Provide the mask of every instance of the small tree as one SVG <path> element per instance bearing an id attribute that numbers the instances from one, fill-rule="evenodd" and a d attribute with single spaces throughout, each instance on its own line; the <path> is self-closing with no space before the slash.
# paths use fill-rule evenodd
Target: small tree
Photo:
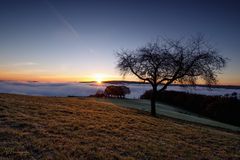
<path id="1" fill-rule="evenodd" d="M 156 101 L 157 87 L 161 84 L 160 92 L 165 90 L 170 84 L 174 82 L 182 83 L 189 83 L 195 85 L 198 79 L 202 79 L 209 85 L 216 84 L 217 80 L 217 75 L 225 65 L 226 61 L 227 60 L 218 54 L 217 50 L 210 46 L 208 42 L 204 38 L 201 34 L 195 37 L 192 37 L 186 40 L 162 40 L 161 42 L 158 40 L 154 42 L 149 43 L 145 46 L 132 51 L 128 50 L 123 50 L 117 53 L 118 61 L 117 66 L 121 72 L 124 77 L 127 74 L 133 74 L 141 80 L 149 82 L 152 86 L 153 90 L 151 98 L 151 113 L 154 117 L 156 114 L 156 108 L 155 103 Z"/>
<path id="2" fill-rule="evenodd" d="M 109 85 L 111 86 L 107 86 L 104 92 L 104 93 L 107 97 L 112 96 L 112 97 L 125 98 L 126 93 L 127 94 L 130 94 L 130 89 L 128 87 L 124 86 L 119 86 Z"/>

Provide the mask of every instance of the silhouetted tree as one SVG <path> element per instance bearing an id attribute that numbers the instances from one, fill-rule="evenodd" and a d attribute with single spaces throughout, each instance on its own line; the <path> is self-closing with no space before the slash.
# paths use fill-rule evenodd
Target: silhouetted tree
<path id="1" fill-rule="evenodd" d="M 128 87 L 124 86 L 119 86 L 109 85 L 111 86 L 107 86 L 104 92 L 104 93 L 108 98 L 109 96 L 114 97 L 125 98 L 126 93 L 127 94 L 130 94 L 130 89 Z"/>
<path id="2" fill-rule="evenodd" d="M 217 50 L 209 45 L 208 41 L 206 41 L 202 35 L 198 35 L 188 39 L 176 40 L 164 39 L 161 41 L 157 40 L 154 42 L 149 43 L 145 46 L 134 50 L 122 50 L 117 53 L 118 61 L 117 66 L 123 75 L 130 74 L 137 76 L 140 80 L 147 81 L 152 85 L 153 91 L 151 98 L 151 113 L 154 117 L 156 114 L 156 109 L 155 105 L 157 89 L 158 85 L 162 83 L 162 85 L 159 91 L 164 91 L 170 84 L 174 82 L 185 83 L 189 83 L 195 85 L 199 78 L 203 80 L 209 85 L 217 83 L 217 75 L 225 65 L 226 61 L 227 60 L 218 54 Z"/>

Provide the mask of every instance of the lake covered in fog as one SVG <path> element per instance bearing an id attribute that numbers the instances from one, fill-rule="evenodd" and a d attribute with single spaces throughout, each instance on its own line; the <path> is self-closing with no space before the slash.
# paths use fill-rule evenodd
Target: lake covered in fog
<path id="1" fill-rule="evenodd" d="M 88 96 L 96 93 L 97 90 L 104 90 L 108 85 L 114 85 L 112 84 L 108 83 L 104 83 L 100 85 L 95 83 L 81 83 L 77 82 L 67 83 L 57 83 L 35 82 L 30 82 L 8 81 L 0 81 L 0 93 L 6 93 L 21 94 L 28 95 L 51 96 Z M 192 87 L 183 87 L 174 85 L 168 87 L 167 90 L 171 90 L 176 91 L 193 93 L 197 94 L 212 95 L 220 95 L 231 94 L 234 92 L 238 93 L 238 96 L 240 93 L 240 89 L 236 89 L 230 88 L 232 89 L 224 88 L 212 88 L 210 89 L 206 87 L 198 86 L 194 88 Z M 130 88 L 131 92 L 132 93 L 128 95 L 125 97 L 136 99 L 140 97 L 145 91 L 151 89 L 151 88 L 150 84 L 125 83 L 122 83 L 118 84 L 113 84 L 116 85 L 124 85 Z"/>

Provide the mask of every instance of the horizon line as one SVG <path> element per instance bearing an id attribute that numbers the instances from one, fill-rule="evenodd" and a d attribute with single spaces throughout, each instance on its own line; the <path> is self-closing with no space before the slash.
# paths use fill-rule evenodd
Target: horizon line
<path id="1" fill-rule="evenodd" d="M 9 82 L 27 82 L 38 83 L 36 82 L 43 83 L 99 83 L 95 80 L 86 80 L 80 81 L 82 80 L 76 81 L 53 81 L 45 80 L 47 81 L 39 80 L 16 80 L 4 79 L 0 79 L 0 82 L 4 82 L 2 81 Z M 138 80 L 140 81 L 134 80 L 105 80 L 100 83 L 118 83 L 116 82 L 122 83 L 120 82 L 125 83 L 123 82 L 128 83 L 143 83 L 147 84 L 150 82 L 145 82 Z M 224 83 L 226 84 L 220 83 L 218 84 L 213 84 L 210 86 L 219 86 L 240 87 L 240 84 L 230 84 Z M 176 85 L 191 86 L 195 86 L 192 84 L 184 84 L 174 83 L 170 85 Z M 203 84 L 199 83 L 201 84 L 196 84 L 196 86 L 207 86 L 207 84 Z"/>

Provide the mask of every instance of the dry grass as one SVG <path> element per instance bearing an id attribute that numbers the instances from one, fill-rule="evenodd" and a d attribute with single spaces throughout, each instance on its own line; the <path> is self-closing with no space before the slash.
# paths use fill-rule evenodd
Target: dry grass
<path id="1" fill-rule="evenodd" d="M 190 124 L 167 118 L 162 117 L 158 118 L 154 118 L 140 111 L 123 108 L 108 103 L 98 102 L 92 99 L 62 98 L 35 97 L 27 96 L 0 94 L 0 159 L 240 159 L 240 135 L 237 133 L 232 133 L 202 126 L 194 124 Z"/>

